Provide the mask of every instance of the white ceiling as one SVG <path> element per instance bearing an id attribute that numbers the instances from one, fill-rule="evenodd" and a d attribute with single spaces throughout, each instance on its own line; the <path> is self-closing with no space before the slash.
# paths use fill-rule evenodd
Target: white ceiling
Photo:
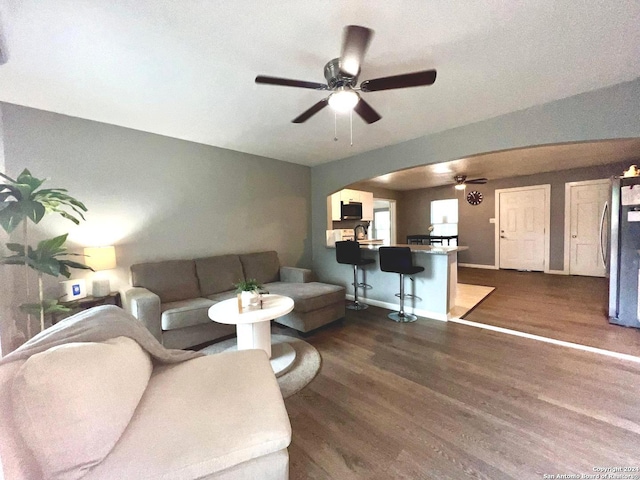
<path id="1" fill-rule="evenodd" d="M 397 0 L 383 1 L 219 0 L 0 0 L 0 19 L 10 60 L 0 67 L 0 100 L 307 165 L 314 165 L 640 77 L 640 1 L 505 0 Z M 365 94 L 367 100 L 384 118 L 371 126 L 354 117 L 354 147 L 349 146 L 348 118 L 338 118 L 339 141 L 333 142 L 333 115 L 327 108 L 301 126 L 289 121 L 327 94 L 319 91 L 253 84 L 257 74 L 323 82 L 323 64 L 339 55 L 343 26 L 356 23 L 376 30 L 361 73 L 361 80 L 431 68 L 438 69 L 438 78 L 434 86 Z"/>
<path id="2" fill-rule="evenodd" d="M 466 175 L 467 179 L 482 178 L 493 180 L 578 168 L 624 162 L 637 164 L 640 159 L 640 138 L 579 143 L 550 145 L 481 154 L 452 161 L 415 167 L 394 172 L 350 185 L 349 188 L 365 190 L 373 188 L 383 188 L 402 191 L 456 184 L 453 178 L 456 175 Z"/>

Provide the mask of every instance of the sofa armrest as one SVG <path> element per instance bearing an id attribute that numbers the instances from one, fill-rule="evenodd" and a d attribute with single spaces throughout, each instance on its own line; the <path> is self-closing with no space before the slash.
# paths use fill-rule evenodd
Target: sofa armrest
<path id="1" fill-rule="evenodd" d="M 284 267 L 280 267 L 280 281 L 288 283 L 306 283 L 310 282 L 314 280 L 314 276 L 311 270 L 302 268 L 290 267 L 282 266 Z"/>
<path id="2" fill-rule="evenodd" d="M 133 287 L 122 291 L 121 293 L 123 308 L 144 324 L 147 329 L 153 334 L 160 343 L 162 343 L 161 314 L 160 299 L 157 295 L 145 288 L 139 287 Z"/>

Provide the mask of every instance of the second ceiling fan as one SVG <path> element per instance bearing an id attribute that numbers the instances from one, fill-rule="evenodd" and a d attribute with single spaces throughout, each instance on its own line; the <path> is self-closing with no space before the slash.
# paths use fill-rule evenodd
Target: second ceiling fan
<path id="1" fill-rule="evenodd" d="M 467 180 L 467 175 L 455 175 L 453 178 L 456 183 L 454 186 L 455 189 L 460 190 L 464 190 L 467 184 L 486 184 L 488 180 L 487 178 L 479 178 Z"/>
<path id="2" fill-rule="evenodd" d="M 357 86 L 358 78 L 363 60 L 373 34 L 373 30 L 361 26 L 351 25 L 344 28 L 341 56 L 330 61 L 324 66 L 324 74 L 327 84 L 260 75 L 255 78 L 256 83 L 304 88 L 318 90 L 327 90 L 332 92 L 329 96 L 319 101 L 292 121 L 294 123 L 303 123 L 328 105 L 337 111 L 346 112 L 353 110 L 366 122 L 370 124 L 380 120 L 381 116 L 362 98 L 359 92 L 370 92 L 428 85 L 432 85 L 436 79 L 436 70 L 426 70 L 363 81 Z"/>

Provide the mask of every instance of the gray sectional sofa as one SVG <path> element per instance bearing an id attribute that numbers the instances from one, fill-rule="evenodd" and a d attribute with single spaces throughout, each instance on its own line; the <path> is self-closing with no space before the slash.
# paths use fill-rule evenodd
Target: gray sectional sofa
<path id="1" fill-rule="evenodd" d="M 235 326 L 216 323 L 208 318 L 207 312 L 210 306 L 220 301 L 235 297 L 236 293 L 233 285 L 243 279 L 256 278 L 270 293 L 285 295 L 294 299 L 295 307 L 291 313 L 274 321 L 302 332 L 308 332 L 345 316 L 345 287 L 314 282 L 311 270 L 292 267 L 281 267 L 276 251 L 254 253 L 221 255 L 191 260 L 171 260 L 131 265 L 131 287 L 122 292 L 123 307 L 143 323 L 162 344 L 169 348 L 185 348 L 221 338 L 235 333 Z"/>

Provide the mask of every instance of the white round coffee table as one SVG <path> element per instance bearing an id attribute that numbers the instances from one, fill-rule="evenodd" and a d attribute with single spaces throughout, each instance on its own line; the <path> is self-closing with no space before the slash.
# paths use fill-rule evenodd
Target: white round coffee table
<path id="1" fill-rule="evenodd" d="M 277 377 L 287 372 L 295 360 L 296 352 L 289 343 L 279 343 L 271 347 L 271 335 L 270 320 L 280 317 L 292 311 L 294 307 L 294 302 L 291 298 L 279 295 L 269 294 L 262 296 L 262 305 L 245 307 L 239 313 L 238 300 L 234 298 L 222 301 L 211 306 L 208 311 L 209 318 L 218 323 L 235 324 L 237 332 L 237 346 L 230 348 L 239 350 L 252 349 L 263 349 L 270 359 L 273 370 Z"/>

